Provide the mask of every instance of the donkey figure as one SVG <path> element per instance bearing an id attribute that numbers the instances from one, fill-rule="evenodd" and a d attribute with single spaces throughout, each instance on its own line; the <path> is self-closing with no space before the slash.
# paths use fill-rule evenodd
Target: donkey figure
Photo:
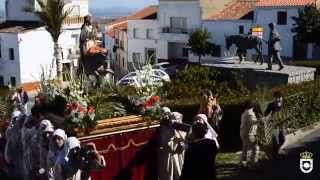
<path id="1" fill-rule="evenodd" d="M 260 58 L 260 64 L 262 65 L 264 61 L 262 54 L 262 48 L 263 40 L 260 38 L 255 36 L 249 35 L 250 36 L 236 35 L 231 35 L 229 36 L 225 36 L 226 46 L 227 50 L 230 50 L 230 47 L 234 44 L 236 45 L 237 49 L 237 54 L 241 63 L 243 59 L 243 56 L 246 56 L 246 53 L 248 49 L 255 49 L 258 55 L 257 59 L 255 59 L 255 64 Z"/>

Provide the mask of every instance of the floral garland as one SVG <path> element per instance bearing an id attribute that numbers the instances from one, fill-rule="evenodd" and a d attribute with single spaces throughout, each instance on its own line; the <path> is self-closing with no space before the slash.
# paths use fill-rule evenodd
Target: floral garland
<path id="1" fill-rule="evenodd" d="M 82 77 L 74 77 L 67 83 L 61 84 L 54 80 L 50 76 L 46 76 L 43 72 L 41 83 L 41 87 L 39 95 L 36 99 L 36 103 L 41 104 L 54 104 L 55 99 L 58 97 L 62 97 L 67 103 L 64 109 L 64 123 L 63 121 L 64 128 L 70 131 L 77 129 L 81 131 L 89 129 L 94 128 L 97 123 L 95 116 L 95 108 L 89 105 L 90 101 L 86 96 L 84 92 L 85 87 L 84 86 Z"/>
<path id="2" fill-rule="evenodd" d="M 144 115 L 150 117 L 154 119 L 160 119 L 161 111 L 160 101 L 160 97 L 158 96 L 151 96 L 145 103 L 144 108 L 145 106 L 145 111 Z"/>
<path id="3" fill-rule="evenodd" d="M 154 95 L 150 97 L 130 97 L 129 99 L 131 103 L 135 109 L 135 112 L 146 117 L 148 117 L 152 119 L 157 119 L 160 117 L 161 109 L 160 97 L 156 95 Z"/>
<path id="4" fill-rule="evenodd" d="M 96 124 L 95 114 L 95 110 L 93 106 L 89 106 L 83 105 L 78 102 L 73 102 L 67 104 L 65 112 L 65 117 L 64 125 L 65 125 L 67 129 L 73 129 L 77 128 L 81 130 L 85 130 L 87 129 L 94 128 L 95 127 L 97 123 Z"/>

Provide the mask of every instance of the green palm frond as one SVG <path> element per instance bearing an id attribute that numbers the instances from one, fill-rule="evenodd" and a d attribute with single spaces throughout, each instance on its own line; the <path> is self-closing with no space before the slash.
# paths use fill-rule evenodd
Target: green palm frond
<path id="1" fill-rule="evenodd" d="M 72 10 L 73 9 L 66 9 L 66 4 L 68 3 L 64 0 L 36 0 L 39 6 L 39 9 L 35 9 L 33 5 L 35 4 L 31 3 L 30 2 L 30 6 L 25 8 L 25 11 L 32 12 L 45 24 L 46 28 L 46 29 L 50 34 L 53 39 L 54 42 L 58 42 L 58 41 L 60 34 L 61 36 L 63 23 L 67 17 L 68 17 Z"/>

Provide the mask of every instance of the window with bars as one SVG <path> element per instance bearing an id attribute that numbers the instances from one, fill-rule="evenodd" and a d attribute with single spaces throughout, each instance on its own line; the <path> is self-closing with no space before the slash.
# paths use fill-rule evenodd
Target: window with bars
<path id="1" fill-rule="evenodd" d="M 9 58 L 10 60 L 14 60 L 15 59 L 14 52 L 14 48 L 9 48 Z"/>
<path id="2" fill-rule="evenodd" d="M 146 38 L 148 39 L 152 39 L 153 38 L 152 35 L 152 29 L 148 29 L 150 28 L 146 29 Z"/>
<path id="3" fill-rule="evenodd" d="M 277 24 L 280 25 L 286 25 L 287 23 L 287 12 L 285 11 L 279 11 L 277 14 Z"/>
<path id="4" fill-rule="evenodd" d="M 182 52 L 183 57 L 188 57 L 189 55 L 189 48 L 184 48 L 183 47 Z"/>
<path id="5" fill-rule="evenodd" d="M 16 85 L 16 77 L 12 77 L 14 76 L 10 77 L 10 83 L 12 87 L 15 87 Z"/>
<path id="6" fill-rule="evenodd" d="M 0 87 L 4 86 L 4 77 L 2 76 L 0 76 Z"/>
<path id="7" fill-rule="evenodd" d="M 185 17 L 170 17 L 170 27 L 172 31 L 176 31 L 185 32 L 187 29 L 187 18 Z"/>
<path id="8" fill-rule="evenodd" d="M 76 46 L 77 45 L 79 44 L 79 34 L 72 34 L 71 37 L 73 40 Z"/>
<path id="9" fill-rule="evenodd" d="M 241 25 L 239 27 L 239 34 L 244 34 L 244 27 L 245 26 Z"/>
<path id="10" fill-rule="evenodd" d="M 137 38 L 137 33 L 138 29 L 137 28 L 133 28 L 133 37 L 134 39 Z"/>

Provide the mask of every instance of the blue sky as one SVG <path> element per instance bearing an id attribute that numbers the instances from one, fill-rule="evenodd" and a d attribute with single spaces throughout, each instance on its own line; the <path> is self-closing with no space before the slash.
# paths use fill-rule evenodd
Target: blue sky
<path id="1" fill-rule="evenodd" d="M 89 4 L 91 8 L 106 8 L 117 7 L 121 7 L 131 9 L 141 8 L 142 7 L 153 4 L 158 4 L 158 0 L 89 0 Z"/>
<path id="2" fill-rule="evenodd" d="M 131 9 L 135 9 L 143 7 L 149 5 L 154 4 L 158 4 L 158 0 L 89 0 L 90 9 L 91 8 L 111 8 L 113 7 Z M 0 8 L 3 9 L 5 0 L 0 0 Z"/>

